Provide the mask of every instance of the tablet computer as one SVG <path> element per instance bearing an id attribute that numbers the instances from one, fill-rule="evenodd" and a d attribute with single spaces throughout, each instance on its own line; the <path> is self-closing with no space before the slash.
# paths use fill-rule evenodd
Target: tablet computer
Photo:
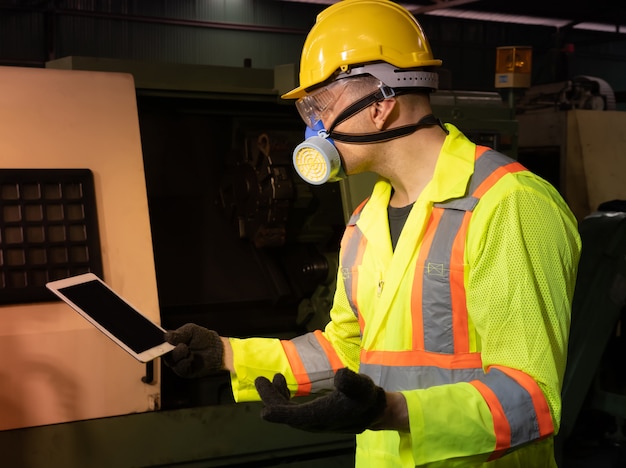
<path id="1" fill-rule="evenodd" d="M 140 362 L 147 362 L 172 350 L 174 346 L 164 341 L 165 330 L 145 316 L 115 292 L 97 276 L 91 273 L 80 275 L 46 283 L 47 287 L 97 328 Z"/>

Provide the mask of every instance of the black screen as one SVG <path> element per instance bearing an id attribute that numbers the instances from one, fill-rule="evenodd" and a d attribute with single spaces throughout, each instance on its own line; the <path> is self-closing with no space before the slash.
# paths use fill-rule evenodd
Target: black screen
<path id="1" fill-rule="evenodd" d="M 96 280 L 59 289 L 62 294 L 83 310 L 112 334 L 134 351 L 140 353 L 160 344 L 164 341 L 163 332 L 153 323 L 125 302 L 99 281 Z"/>

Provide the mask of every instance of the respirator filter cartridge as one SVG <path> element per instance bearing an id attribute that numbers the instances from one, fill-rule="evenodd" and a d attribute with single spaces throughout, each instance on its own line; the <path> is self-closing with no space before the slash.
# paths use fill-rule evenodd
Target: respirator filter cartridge
<path id="1" fill-rule="evenodd" d="M 328 181 L 332 182 L 340 180 L 345 176 L 343 171 L 339 154 L 336 148 L 329 139 L 318 136 L 311 136 L 295 148 L 293 154 L 293 164 L 300 177 L 312 185 L 321 185 Z"/>

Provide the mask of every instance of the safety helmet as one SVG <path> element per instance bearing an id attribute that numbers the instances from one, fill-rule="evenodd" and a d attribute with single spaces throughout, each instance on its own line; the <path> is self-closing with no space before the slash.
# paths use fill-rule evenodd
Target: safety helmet
<path id="1" fill-rule="evenodd" d="M 396 73 L 408 69 L 412 69 L 412 77 L 418 76 L 418 82 L 407 75 L 396 83 L 399 87 L 417 87 L 436 88 L 437 80 L 436 73 L 420 72 L 416 68 L 440 66 L 442 61 L 434 58 L 428 41 L 420 25 L 412 14 L 404 8 L 389 0 L 342 0 L 323 10 L 317 17 L 316 22 L 307 36 L 302 52 L 300 66 L 300 86 L 283 95 L 283 99 L 299 98 L 307 94 L 308 90 L 324 83 L 333 77 L 338 72 L 345 76 L 356 67 L 363 73 L 369 73 L 367 64 L 385 63 L 391 66 L 388 74 Z M 390 83 L 384 83 L 389 86 L 397 87 Z"/>

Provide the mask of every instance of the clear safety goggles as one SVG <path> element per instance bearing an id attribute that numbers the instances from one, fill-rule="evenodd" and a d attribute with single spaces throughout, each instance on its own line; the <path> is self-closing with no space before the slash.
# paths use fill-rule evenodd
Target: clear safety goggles
<path id="1" fill-rule="evenodd" d="M 305 124 L 311 128 L 322 119 L 323 114 L 336 102 L 344 91 L 348 83 L 354 83 L 354 80 L 368 79 L 364 77 L 374 77 L 380 81 L 374 86 L 371 91 L 380 88 L 383 93 L 383 99 L 397 93 L 393 91 L 390 95 L 388 90 L 397 90 L 419 88 L 433 90 L 438 89 L 438 77 L 437 73 L 420 69 L 399 69 L 386 63 L 375 63 L 353 68 L 338 75 L 336 80 L 325 86 L 297 100 L 296 107 Z"/>
<path id="2" fill-rule="evenodd" d="M 323 114 L 328 110 L 330 106 L 336 102 L 345 90 L 349 80 L 345 79 L 333 82 L 297 100 L 296 107 L 300 115 L 304 122 L 308 127 L 313 128 L 315 124 L 322 120 Z"/>

